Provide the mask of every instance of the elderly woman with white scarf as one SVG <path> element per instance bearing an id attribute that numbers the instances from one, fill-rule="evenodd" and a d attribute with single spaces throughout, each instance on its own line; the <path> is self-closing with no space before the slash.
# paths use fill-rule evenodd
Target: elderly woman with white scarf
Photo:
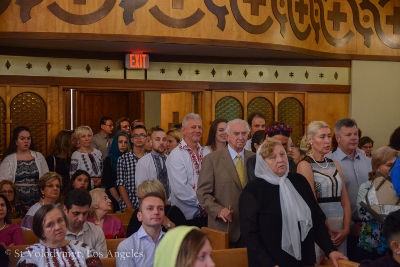
<path id="1" fill-rule="evenodd" d="M 316 201 L 309 183 L 302 175 L 289 172 L 287 155 L 281 143 L 275 139 L 267 138 L 257 151 L 255 173 L 257 178 L 245 187 L 239 201 L 239 209 L 241 234 L 247 246 L 249 267 L 290 267 L 315 265 L 315 251 L 314 242 L 320 246 L 337 267 L 337 259 L 348 259 L 341 253 L 336 251 L 325 224 L 325 216 Z"/>

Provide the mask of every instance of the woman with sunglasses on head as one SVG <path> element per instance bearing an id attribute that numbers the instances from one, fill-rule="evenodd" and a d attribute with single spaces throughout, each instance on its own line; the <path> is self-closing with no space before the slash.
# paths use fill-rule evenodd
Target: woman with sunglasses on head
<path id="1" fill-rule="evenodd" d="M 39 180 L 37 186 L 41 193 L 41 196 L 38 202 L 30 208 L 28 212 L 25 216 L 21 222 L 21 228 L 24 230 L 31 230 L 32 228 L 33 217 L 38 210 L 45 204 L 55 204 L 59 198 L 62 185 L 62 177 L 58 174 L 54 172 L 46 172 Z"/>
<path id="2" fill-rule="evenodd" d="M 350 233 L 351 217 L 351 209 L 344 178 L 340 165 L 336 162 L 324 156 L 330 151 L 331 143 L 331 134 L 329 126 L 324 121 L 313 121 L 307 127 L 306 132 L 302 138 L 300 148 L 307 153 L 302 161 L 297 164 L 297 172 L 303 175 L 307 179 L 320 206 L 326 217 L 326 225 L 332 240 L 336 248 L 341 252 L 345 254 L 347 251 L 347 237 Z M 323 251 L 318 247 L 316 247 L 317 262 L 320 262 L 325 255 Z"/>
<path id="3" fill-rule="evenodd" d="M 39 197 L 39 192 L 37 188 L 37 183 L 40 177 L 45 173 L 49 171 L 47 164 L 44 157 L 40 152 L 34 151 L 34 146 L 30 130 L 24 126 L 18 126 L 13 131 L 13 135 L 5 155 L 6 156 L 0 166 L 0 180 L 11 180 L 17 187 L 18 194 L 19 194 L 21 203 L 26 206 L 32 206 Z"/>

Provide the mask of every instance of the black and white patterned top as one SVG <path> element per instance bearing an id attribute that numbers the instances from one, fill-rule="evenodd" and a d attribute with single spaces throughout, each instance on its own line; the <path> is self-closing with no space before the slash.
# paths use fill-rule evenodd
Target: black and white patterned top
<path id="1" fill-rule="evenodd" d="M 94 148 L 93 152 L 89 153 L 81 153 L 77 151 L 74 152 L 71 157 L 70 172 L 70 176 L 71 176 L 78 170 L 83 170 L 87 171 L 90 176 L 90 178 L 101 178 L 102 176 L 103 166 L 102 155 L 100 151 Z"/>
<path id="2" fill-rule="evenodd" d="M 124 154 L 118 159 L 117 168 L 117 177 L 116 186 L 124 186 L 126 189 L 130 199 L 135 209 L 137 209 L 139 205 L 137 195 L 136 195 L 135 176 L 136 166 L 139 159 L 132 151 Z M 121 213 L 126 209 L 126 204 L 121 197 L 119 202 L 120 206 Z"/>
<path id="3" fill-rule="evenodd" d="M 15 185 L 22 184 L 32 184 L 32 186 L 17 186 L 17 189 L 20 202 L 25 206 L 31 206 L 35 204 L 39 199 L 40 195 L 38 190 L 37 185 L 39 178 L 39 170 L 34 159 L 26 161 L 22 160 L 17 160 L 17 166 L 15 174 Z"/>

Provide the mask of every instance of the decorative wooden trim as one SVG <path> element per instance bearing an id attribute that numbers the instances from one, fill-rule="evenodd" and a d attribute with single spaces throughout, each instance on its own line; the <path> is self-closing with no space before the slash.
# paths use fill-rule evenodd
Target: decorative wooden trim
<path id="1" fill-rule="evenodd" d="M 222 83 L 217 82 L 213 83 L 210 83 L 210 90 L 233 90 L 262 91 L 275 91 L 298 92 L 326 93 L 350 93 L 351 89 L 351 85 L 333 85 L 325 84 L 321 85 L 311 84 L 296 84 L 266 83 Z"/>
<path id="2" fill-rule="evenodd" d="M 323 85 L 307 84 L 255 83 L 231 82 L 233 83 L 223 82 L 202 82 L 180 81 L 164 81 L 132 80 L 110 79 L 79 78 L 51 77 L 7 76 L 2 76 L 0 83 L 6 85 L 12 84 L 25 85 L 47 85 L 65 87 L 72 87 L 75 89 L 83 88 L 88 89 L 92 88 L 97 90 L 101 89 L 136 90 L 157 90 L 174 91 L 178 90 L 191 91 L 216 90 L 232 90 L 261 91 L 282 91 L 303 92 L 326 93 L 350 93 L 351 85 L 337 85 L 321 84 Z"/>

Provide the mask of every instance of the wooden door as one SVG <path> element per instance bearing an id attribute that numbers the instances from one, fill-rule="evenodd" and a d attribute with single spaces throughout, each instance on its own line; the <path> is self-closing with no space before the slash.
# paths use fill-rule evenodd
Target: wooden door
<path id="1" fill-rule="evenodd" d="M 115 91 L 111 92 L 95 91 L 80 89 L 74 94 L 75 120 L 73 127 L 75 128 L 81 125 L 86 125 L 90 126 L 95 134 L 99 131 L 100 127 L 99 123 L 102 116 L 112 117 L 114 125 L 118 119 L 122 117 L 129 117 L 131 122 L 135 119 L 142 119 L 143 109 L 143 99 L 141 91 L 134 91 L 130 92 L 124 91 Z"/>

